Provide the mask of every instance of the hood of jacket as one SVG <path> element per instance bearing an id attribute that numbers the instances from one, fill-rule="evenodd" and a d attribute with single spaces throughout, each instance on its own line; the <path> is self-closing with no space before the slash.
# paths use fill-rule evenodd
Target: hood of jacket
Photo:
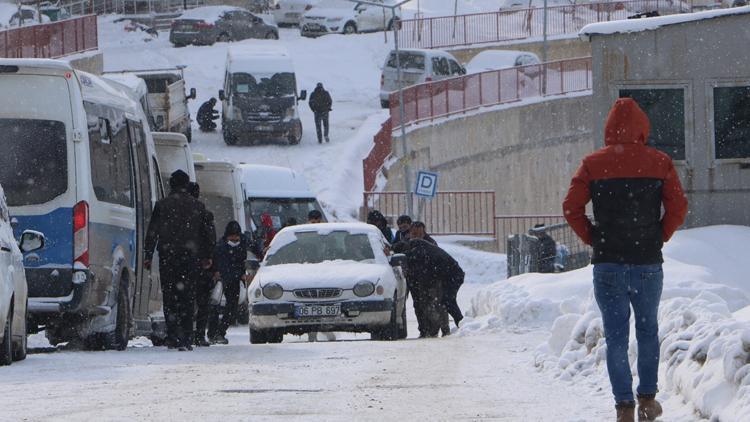
<path id="1" fill-rule="evenodd" d="M 645 145 L 648 139 L 650 128 L 650 122 L 648 117 L 632 98 L 618 98 L 609 112 L 605 126 L 605 145 L 610 146 L 614 145 L 633 144 Z"/>

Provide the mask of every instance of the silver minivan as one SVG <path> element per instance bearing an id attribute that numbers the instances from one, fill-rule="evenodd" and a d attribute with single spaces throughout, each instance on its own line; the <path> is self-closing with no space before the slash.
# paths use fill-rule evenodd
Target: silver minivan
<path id="1" fill-rule="evenodd" d="M 452 54 L 438 50 L 414 49 L 407 49 L 399 51 L 399 56 L 402 73 L 402 88 L 432 81 L 441 80 L 466 74 L 466 70 Z M 380 97 L 382 107 L 387 109 L 390 105 L 389 97 L 391 93 L 398 90 L 397 63 L 395 51 L 391 51 L 388 55 L 382 70 Z"/>

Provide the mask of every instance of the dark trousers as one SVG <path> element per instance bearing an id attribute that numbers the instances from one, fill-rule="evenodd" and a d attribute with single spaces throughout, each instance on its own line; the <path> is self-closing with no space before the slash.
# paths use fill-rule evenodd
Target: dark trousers
<path id="1" fill-rule="evenodd" d="M 417 318 L 420 337 L 437 337 L 444 320 L 445 310 L 442 301 L 442 288 L 441 283 L 437 282 L 432 285 L 427 285 L 413 284 L 410 288 L 414 304 L 415 312 Z"/>
<path id="2" fill-rule="evenodd" d="M 221 336 L 225 336 L 228 328 L 232 324 L 236 322 L 238 310 L 238 306 L 240 287 L 240 280 L 223 280 L 224 284 L 225 307 L 213 306 L 209 320 L 209 337 Z"/>
<path id="3" fill-rule="evenodd" d="M 444 335 L 450 335 L 450 328 L 448 316 L 452 317 L 457 327 L 459 323 L 463 318 L 463 314 L 457 302 L 457 295 L 460 285 L 453 285 L 452 283 L 448 283 L 443 287 L 442 304 L 444 309 L 441 330 Z"/>
<path id="4" fill-rule="evenodd" d="M 317 137 L 320 144 L 323 140 L 323 135 L 327 138 L 329 134 L 329 115 L 328 111 L 323 113 L 314 113 L 314 117 L 316 128 Z M 323 134 L 321 128 L 322 130 L 321 125 L 323 128 Z"/>
<path id="5" fill-rule="evenodd" d="M 198 259 L 188 254 L 180 254 L 171 256 L 166 256 L 160 259 L 160 277 L 162 286 L 164 310 L 167 332 L 167 342 L 178 347 L 192 345 L 194 337 L 193 329 L 195 305 L 195 292 L 200 274 L 200 263 Z"/>
<path id="6" fill-rule="evenodd" d="M 211 131 L 215 129 L 216 129 L 217 125 L 213 120 L 208 119 L 204 119 L 199 121 L 199 126 L 202 131 Z"/>
<path id="7" fill-rule="evenodd" d="M 210 297 L 213 285 L 212 276 L 211 271 L 201 271 L 200 280 L 197 286 L 196 293 L 195 332 L 195 339 L 201 339 L 205 338 L 210 312 Z"/>

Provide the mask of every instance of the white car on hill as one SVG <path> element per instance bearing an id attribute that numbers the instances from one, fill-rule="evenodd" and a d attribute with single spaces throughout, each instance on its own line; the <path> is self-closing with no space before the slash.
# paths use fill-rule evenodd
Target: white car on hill
<path id="1" fill-rule="evenodd" d="M 471 59 L 466 66 L 467 73 L 477 73 L 516 67 L 534 65 L 540 64 L 540 59 L 536 54 L 524 51 L 508 50 L 486 50 L 481 52 Z"/>
<path id="2" fill-rule="evenodd" d="M 280 343 L 285 334 L 301 335 L 312 332 L 346 331 L 351 332 L 369 332 L 374 340 L 391 340 L 407 338 L 406 306 L 407 290 L 401 267 L 405 261 L 405 255 L 386 256 L 387 243 L 376 227 L 361 223 L 323 223 L 287 227 L 279 232 L 272 242 L 264 260 L 248 289 L 250 317 L 249 326 L 251 344 Z"/>
<path id="3" fill-rule="evenodd" d="M 273 11 L 274 21 L 280 26 L 294 26 L 299 25 L 303 14 L 309 11 L 318 4 L 321 0 L 279 0 Z"/>
<path id="4" fill-rule="evenodd" d="M 27 346 L 27 321 L 28 290 L 21 251 L 29 253 L 44 247 L 44 237 L 40 232 L 27 231 L 22 234 L 20 249 L 14 238 L 8 209 L 2 187 L 0 187 L 0 366 L 25 359 Z"/>
<path id="5" fill-rule="evenodd" d="M 391 29 L 401 19 L 401 12 L 397 9 L 394 14 L 391 10 L 371 5 L 360 3 L 354 3 L 344 0 L 323 0 L 311 10 L 303 15 L 300 24 L 301 36 L 314 37 L 334 33 L 350 34 L 362 32 L 373 32 Z M 391 0 L 374 0 L 372 1 L 388 4 Z"/>

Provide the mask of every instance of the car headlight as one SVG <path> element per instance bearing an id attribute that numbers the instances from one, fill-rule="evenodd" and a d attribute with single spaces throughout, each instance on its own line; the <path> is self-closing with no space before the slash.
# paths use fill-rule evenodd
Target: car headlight
<path id="1" fill-rule="evenodd" d="M 296 111 L 294 107 L 291 107 L 287 109 L 285 113 L 285 117 L 288 119 L 292 119 L 295 118 L 295 113 Z"/>
<path id="2" fill-rule="evenodd" d="M 275 283 L 270 283 L 262 288 L 262 292 L 265 297 L 269 299 L 274 300 L 281 298 L 283 294 L 283 288 L 279 284 Z"/>
<path id="3" fill-rule="evenodd" d="M 366 281 L 361 281 L 356 284 L 353 289 L 354 294 L 360 297 L 366 297 L 372 295 L 375 290 L 375 286 L 372 282 Z"/>

